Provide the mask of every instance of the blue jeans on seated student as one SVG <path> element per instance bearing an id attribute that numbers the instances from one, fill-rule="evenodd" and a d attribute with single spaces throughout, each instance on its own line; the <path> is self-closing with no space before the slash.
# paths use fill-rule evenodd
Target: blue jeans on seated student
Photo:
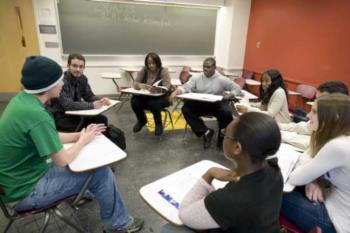
<path id="1" fill-rule="evenodd" d="M 161 233 L 195 233 L 195 231 L 194 231 L 189 228 L 185 226 L 177 226 L 169 224 L 167 224 L 163 226 L 161 230 Z M 206 233 L 219 233 L 223 231 L 220 229 L 209 229 L 211 230 L 207 230 Z"/>
<path id="2" fill-rule="evenodd" d="M 71 195 L 79 193 L 87 179 L 90 173 L 84 172 L 79 173 L 70 171 L 67 167 L 52 166 L 39 181 L 34 188 L 33 192 L 17 204 L 15 208 L 17 211 L 35 208 L 39 208 Z M 127 228 L 133 222 L 133 218 L 128 213 L 125 207 L 121 196 L 118 190 L 116 180 L 114 175 L 109 167 L 101 167 L 103 168 L 96 169 L 88 189 L 95 197 L 99 203 L 101 220 L 106 229 L 115 230 L 122 230 Z"/>
<path id="3" fill-rule="evenodd" d="M 332 222 L 329 217 L 324 203 L 318 203 L 312 202 L 308 199 L 301 193 L 297 191 L 288 194 L 284 194 L 282 203 L 281 214 L 304 231 L 307 232 L 318 225 L 321 228 L 323 233 L 336 233 Z"/>

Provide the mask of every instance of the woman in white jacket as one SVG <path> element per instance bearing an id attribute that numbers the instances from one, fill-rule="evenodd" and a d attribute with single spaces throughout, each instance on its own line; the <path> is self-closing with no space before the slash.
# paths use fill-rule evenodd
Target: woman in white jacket
<path id="1" fill-rule="evenodd" d="M 237 104 L 237 110 L 242 113 L 250 111 L 262 111 L 273 117 L 278 123 L 289 123 L 291 120 L 289 115 L 288 104 L 288 93 L 286 89 L 282 75 L 277 69 L 271 69 L 263 73 L 261 80 L 260 92 L 260 96 L 261 102 L 254 104 L 250 107 L 242 105 Z"/>

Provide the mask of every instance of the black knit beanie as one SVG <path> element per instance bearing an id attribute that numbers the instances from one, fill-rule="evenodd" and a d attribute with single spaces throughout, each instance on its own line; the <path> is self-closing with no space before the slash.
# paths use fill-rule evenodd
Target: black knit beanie
<path id="1" fill-rule="evenodd" d="M 52 60 L 46 57 L 42 56 L 31 56 L 27 57 L 22 69 L 22 75 L 21 82 L 23 85 L 26 92 L 31 94 L 35 94 L 47 91 L 53 87 L 58 84 L 58 83 L 63 77 L 62 73 L 62 69 L 59 64 Z"/>

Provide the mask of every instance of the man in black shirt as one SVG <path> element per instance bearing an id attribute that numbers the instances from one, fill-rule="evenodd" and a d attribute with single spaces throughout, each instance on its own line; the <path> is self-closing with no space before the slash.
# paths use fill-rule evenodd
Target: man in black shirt
<path id="1" fill-rule="evenodd" d="M 60 94 L 59 98 L 51 100 L 47 108 L 53 114 L 56 124 L 57 130 L 67 132 L 78 131 L 85 127 L 91 123 L 102 123 L 108 126 L 108 118 L 102 115 L 84 118 L 84 122 L 79 129 L 77 128 L 80 122 L 80 117 L 76 116 L 70 116 L 65 114 L 65 111 L 72 110 L 79 110 L 98 109 L 105 105 L 111 104 L 108 98 L 100 98 L 94 95 L 88 82 L 87 77 L 83 74 L 85 67 L 85 58 L 80 54 L 70 54 L 68 58 L 68 70 L 64 74 L 64 85 Z"/>

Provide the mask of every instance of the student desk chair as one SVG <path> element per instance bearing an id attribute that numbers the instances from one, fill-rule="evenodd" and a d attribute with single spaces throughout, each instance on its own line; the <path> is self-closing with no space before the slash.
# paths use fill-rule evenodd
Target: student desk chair
<path id="1" fill-rule="evenodd" d="M 118 84 L 118 79 L 119 81 L 122 77 L 120 72 L 117 72 L 113 73 L 101 73 L 101 78 L 105 79 L 109 79 L 112 80 L 112 81 L 116 87 L 117 88 L 117 92 L 120 92 L 121 89 L 127 88 L 129 87 L 123 87 Z"/>
<path id="2" fill-rule="evenodd" d="M 75 130 L 75 132 L 76 132 L 80 131 L 84 123 L 84 118 L 87 117 L 96 116 L 101 114 L 117 104 L 121 102 L 117 100 L 110 100 L 111 104 L 107 106 L 104 106 L 98 109 L 81 110 L 69 111 L 65 111 L 65 114 L 70 115 L 78 116 L 80 117 L 80 121 Z"/>
<path id="3" fill-rule="evenodd" d="M 40 208 L 27 210 L 18 212 L 13 209 L 3 202 L 2 197 L 5 193 L 5 190 L 0 185 L 0 206 L 4 215 L 9 221 L 5 228 L 4 233 L 8 232 L 14 221 L 38 214 L 44 213 L 45 217 L 44 218 L 44 222 L 40 230 L 41 233 L 45 232 L 46 229 L 52 216 L 56 216 L 57 217 L 77 232 L 82 233 L 86 232 L 80 225 L 75 218 L 75 222 L 71 221 L 71 217 L 65 216 L 62 212 L 58 207 L 65 202 L 70 202 L 69 207 L 70 205 L 72 212 L 78 209 L 77 205 L 81 199 L 91 181 L 93 175 L 90 175 L 87 179 L 82 188 L 79 194 L 72 195 L 61 199 Z"/>

